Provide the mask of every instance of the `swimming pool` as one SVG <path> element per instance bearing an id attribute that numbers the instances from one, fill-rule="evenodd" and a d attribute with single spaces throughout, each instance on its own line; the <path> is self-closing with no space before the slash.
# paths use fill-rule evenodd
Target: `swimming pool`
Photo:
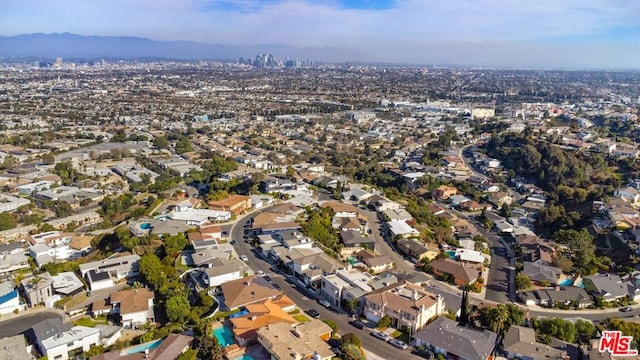
<path id="1" fill-rule="evenodd" d="M 255 359 L 251 356 L 247 354 L 245 354 L 239 357 L 234 359 L 235 360 L 253 360 Z"/>
<path id="2" fill-rule="evenodd" d="M 234 318 L 239 317 L 245 315 L 249 313 L 249 311 L 245 309 L 242 310 L 236 313 L 229 315 L 229 318 Z"/>
<path id="3" fill-rule="evenodd" d="M 456 255 L 456 252 L 454 251 L 449 250 L 445 252 L 449 255 L 450 258 L 455 259 Z"/>
<path id="4" fill-rule="evenodd" d="M 139 225 L 140 229 L 144 230 L 148 230 L 152 227 L 150 223 L 144 222 L 146 223 L 142 223 Z"/>
<path id="5" fill-rule="evenodd" d="M 224 326 L 223 326 L 213 330 L 213 333 L 216 338 L 221 347 L 226 347 L 235 343 L 234 335 L 231 329 Z"/>
<path id="6" fill-rule="evenodd" d="M 572 286 L 573 284 L 573 279 L 569 278 L 565 278 L 567 279 L 564 279 L 557 284 L 560 286 Z"/>
<path id="7" fill-rule="evenodd" d="M 159 339 L 154 341 L 139 345 L 135 347 L 129 348 L 124 350 L 125 354 L 128 355 L 144 352 L 146 349 L 152 350 L 156 348 L 161 344 L 164 339 Z"/>

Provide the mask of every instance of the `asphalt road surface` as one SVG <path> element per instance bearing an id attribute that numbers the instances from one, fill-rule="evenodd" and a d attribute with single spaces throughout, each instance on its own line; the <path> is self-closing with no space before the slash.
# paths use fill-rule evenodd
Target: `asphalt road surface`
<path id="1" fill-rule="evenodd" d="M 0 322 L 0 338 L 9 337 L 24 333 L 26 331 L 31 328 L 36 324 L 44 320 L 57 318 L 62 320 L 62 317 L 60 313 L 49 311 L 42 311 L 33 314 L 21 316 Z"/>

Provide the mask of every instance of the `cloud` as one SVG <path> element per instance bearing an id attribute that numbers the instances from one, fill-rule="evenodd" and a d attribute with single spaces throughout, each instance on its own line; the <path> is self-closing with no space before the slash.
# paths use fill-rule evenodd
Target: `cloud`
<path id="1" fill-rule="evenodd" d="M 71 32 L 89 35 L 122 35 L 141 36 L 159 40 L 190 40 L 209 43 L 238 44 L 256 44 L 279 43 L 297 46 L 343 46 L 378 55 L 381 60 L 418 56 L 432 58 L 429 49 L 437 48 L 441 51 L 453 51 L 456 47 L 487 48 L 501 49 L 512 48 L 532 49 L 532 44 L 567 44 L 590 43 L 592 48 L 602 45 L 596 41 L 617 42 L 621 39 L 634 43 L 640 35 L 640 1 L 632 0 L 346 0 L 43 0 L 24 0 L 20 1 L 0 0 L 0 34 L 8 35 L 37 32 Z"/>

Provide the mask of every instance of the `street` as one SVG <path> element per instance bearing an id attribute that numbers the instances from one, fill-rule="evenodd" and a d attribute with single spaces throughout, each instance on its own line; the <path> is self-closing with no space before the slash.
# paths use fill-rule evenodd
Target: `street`
<path id="1" fill-rule="evenodd" d="M 4 338 L 13 336 L 24 333 L 26 331 L 31 328 L 36 324 L 44 320 L 57 318 L 62 319 L 62 315 L 53 311 L 39 311 L 38 313 L 23 315 L 0 322 L 0 338 Z"/>

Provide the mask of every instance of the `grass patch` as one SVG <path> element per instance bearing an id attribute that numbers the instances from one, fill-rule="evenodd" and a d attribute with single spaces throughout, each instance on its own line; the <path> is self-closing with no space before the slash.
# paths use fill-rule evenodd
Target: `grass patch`
<path id="1" fill-rule="evenodd" d="M 309 320 L 305 315 L 301 314 L 296 314 L 298 315 L 293 315 L 293 318 L 297 321 L 302 323 L 310 321 Z"/>
<path id="2" fill-rule="evenodd" d="M 235 310 L 227 312 L 221 311 L 212 316 L 212 320 L 220 320 L 228 317 L 241 311 L 241 309 L 235 309 Z"/>
<path id="3" fill-rule="evenodd" d="M 104 318 L 100 318 L 94 319 L 96 320 L 86 317 L 88 318 L 82 318 L 75 321 L 72 323 L 76 326 L 94 327 L 97 325 L 108 325 L 108 321 Z"/>

